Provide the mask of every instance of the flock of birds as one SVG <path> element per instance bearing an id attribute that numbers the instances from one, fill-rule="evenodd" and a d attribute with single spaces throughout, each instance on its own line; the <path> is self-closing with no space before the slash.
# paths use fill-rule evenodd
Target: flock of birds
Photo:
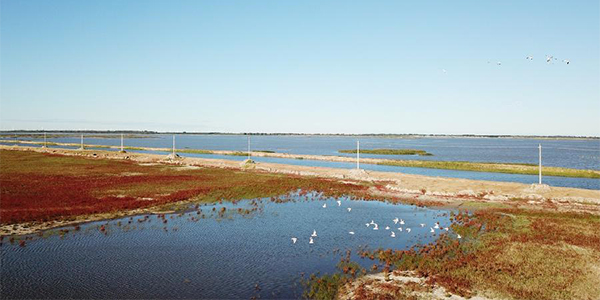
<path id="1" fill-rule="evenodd" d="M 400 225 L 400 227 L 397 227 L 397 231 L 409 233 L 413 230 L 409 227 L 405 227 L 406 221 L 397 217 L 391 221 L 396 225 Z M 436 230 L 449 232 L 449 227 L 442 227 L 437 221 L 432 228 L 430 226 L 430 233 L 436 234 Z M 379 230 L 379 225 L 373 220 L 372 220 L 364 225 L 368 228 L 372 228 L 372 230 Z M 315 240 L 314 238 L 318 237 L 316 229 L 312 231 L 314 232 L 309 236 L 309 244 L 314 244 Z M 391 226 L 387 226 L 383 229 L 390 231 L 390 237 L 395 238 L 396 234 L 395 229 L 390 227 Z M 298 237 L 291 237 L 292 244 L 294 244 L 298 241 Z M 419 225 L 422 229 L 427 225 L 425 223 L 421 223 Z M 463 237 L 459 234 L 456 234 L 457 239 L 461 239 Z M 338 206 L 342 205 L 341 201 L 337 200 L 336 202 Z M 351 207 L 346 208 L 348 212 L 353 211 Z M 356 233 L 353 231 L 349 231 L 348 234 L 353 235 Z M 322 208 L 328 208 L 326 203 L 322 205 Z"/>
<path id="2" fill-rule="evenodd" d="M 553 62 L 558 60 L 558 59 L 552 55 L 546 55 L 545 60 L 547 64 L 555 63 Z M 526 57 L 526 60 L 533 61 L 534 59 L 533 55 L 530 55 Z M 570 64 L 570 60 L 566 59 L 563 59 L 562 62 L 568 65 Z M 501 64 L 502 66 L 502 62 L 498 61 L 496 64 L 500 66 Z M 488 65 L 490 62 L 491 61 L 488 61 Z M 446 73 L 444 69 L 444 73 Z"/>

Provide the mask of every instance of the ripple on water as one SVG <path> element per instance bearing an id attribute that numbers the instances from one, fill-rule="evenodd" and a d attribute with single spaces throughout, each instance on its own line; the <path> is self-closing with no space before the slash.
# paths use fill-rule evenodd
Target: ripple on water
<path id="1" fill-rule="evenodd" d="M 142 223 L 137 221 L 145 216 L 136 216 L 129 225 L 130 218 L 90 223 L 82 226 L 80 231 L 72 231 L 61 238 L 56 235 L 28 242 L 26 247 L 6 244 L 0 248 L 2 264 L 1 281 L 3 298 L 150 298 L 247 298 L 260 295 L 264 297 L 297 298 L 303 293 L 298 281 L 301 273 L 332 273 L 346 249 L 353 249 L 353 259 L 367 267 L 374 262 L 360 260 L 355 251 L 361 247 L 406 249 L 417 243 L 431 242 L 434 238 L 428 230 L 438 220 L 442 226 L 448 226 L 450 221 L 443 211 L 372 201 L 342 199 L 342 205 L 338 206 L 335 199 L 309 195 L 310 201 L 298 195 L 291 195 L 293 201 L 278 203 L 265 200 L 259 202 L 260 209 L 249 215 L 240 215 L 234 211 L 238 208 L 252 208 L 250 201 L 202 206 L 202 211 L 210 216 L 195 222 L 189 219 L 197 214 L 166 215 L 167 225 L 155 215 Z M 396 217 L 403 219 L 412 230 L 410 234 L 398 231 L 392 220 Z M 227 207 L 225 215 L 219 218 L 211 207 Z M 372 220 L 380 224 L 378 231 L 364 225 Z M 307 243 L 313 230 L 318 231 L 313 244 Z M 387 225 L 396 231 L 396 238 L 390 237 L 390 230 L 384 230 Z M 97 228 L 107 224 L 106 235 Z M 297 244 L 291 243 L 291 237 L 298 237 Z M 420 222 L 431 225 L 422 228 Z M 261 291 L 254 289 L 257 283 Z M 328 208 L 321 208 L 324 202 Z M 353 207 L 349 213 L 346 207 Z"/>

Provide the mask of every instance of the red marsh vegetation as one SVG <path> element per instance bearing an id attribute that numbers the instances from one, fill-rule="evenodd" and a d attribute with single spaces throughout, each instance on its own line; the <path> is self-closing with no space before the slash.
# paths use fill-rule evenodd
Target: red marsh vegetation
<path id="1" fill-rule="evenodd" d="M 298 190 L 322 192 L 327 196 L 353 195 L 362 196 L 367 194 L 368 185 L 343 183 L 331 180 L 227 169 L 211 168 L 192 169 L 166 165 L 142 165 L 129 161 L 120 161 L 57 155 L 33 152 L 0 150 L 0 222 L 5 224 L 63 219 L 85 214 L 106 213 L 158 206 L 189 199 L 212 202 L 223 199 L 230 200 L 276 196 Z"/>

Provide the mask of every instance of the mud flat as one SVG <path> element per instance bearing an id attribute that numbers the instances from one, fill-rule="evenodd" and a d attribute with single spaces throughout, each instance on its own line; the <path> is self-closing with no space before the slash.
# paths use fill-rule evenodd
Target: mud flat
<path id="1" fill-rule="evenodd" d="M 374 197 L 400 199 L 407 201 L 416 201 L 425 205 L 436 205 L 468 208 L 473 209 L 491 207 L 528 207 L 538 209 L 549 209 L 561 211 L 584 211 L 600 215 L 600 191 L 592 190 L 501 182 L 482 181 L 462 179 L 433 177 L 396 173 L 291 165 L 268 163 L 243 162 L 220 159 L 215 159 L 167 156 L 158 154 L 136 153 L 121 153 L 112 151 L 94 150 L 51 149 L 47 148 L 0 145 L 0 150 L 6 150 L 43 153 L 65 156 L 73 156 L 89 158 L 96 160 L 114 160 L 131 162 L 138 166 L 155 165 L 167 165 L 183 167 L 178 170 L 193 170 L 199 167 L 239 170 L 261 174 L 279 174 L 305 178 L 316 178 L 332 180 L 344 184 L 360 184 L 369 189 L 365 192 Z M 53 222 L 42 225 L 29 226 L 29 230 L 19 227 L 3 225 L 0 234 L 8 234 L 16 232 L 25 233 L 53 226 Z M 140 207 L 136 206 L 131 208 L 123 207 L 122 211 L 131 211 L 139 214 Z M 186 201 L 185 196 L 159 204 L 176 201 Z M 92 219 L 106 218 L 106 214 L 99 214 Z M 127 170 L 123 174 L 135 174 L 135 170 Z M 123 195 L 112 195 L 119 198 Z M 189 195 L 194 194 L 190 190 Z"/>

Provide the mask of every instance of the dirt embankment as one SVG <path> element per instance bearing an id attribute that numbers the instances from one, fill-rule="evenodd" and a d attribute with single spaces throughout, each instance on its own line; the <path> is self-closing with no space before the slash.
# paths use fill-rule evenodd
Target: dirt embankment
<path id="1" fill-rule="evenodd" d="M 0 149 L 49 153 L 70 156 L 81 156 L 99 159 L 126 160 L 142 164 L 162 164 L 183 166 L 191 168 L 198 167 L 212 167 L 245 170 L 252 172 L 263 172 L 334 179 L 342 181 L 356 180 L 378 183 L 369 192 L 373 195 L 397 198 L 449 206 L 475 209 L 479 207 L 522 207 L 568 211 L 585 211 L 600 215 L 600 191 L 539 185 L 529 185 L 517 183 L 481 181 L 462 179 L 434 177 L 396 173 L 316 167 L 267 163 L 242 163 L 230 160 L 184 157 L 175 157 L 156 154 L 122 153 L 112 151 L 90 150 L 52 149 L 44 148 L 0 145 Z M 4 234 L 14 231 L 23 232 L 19 226 L 4 229 Z M 37 230 L 55 226 L 47 225 L 34 227 Z"/>

